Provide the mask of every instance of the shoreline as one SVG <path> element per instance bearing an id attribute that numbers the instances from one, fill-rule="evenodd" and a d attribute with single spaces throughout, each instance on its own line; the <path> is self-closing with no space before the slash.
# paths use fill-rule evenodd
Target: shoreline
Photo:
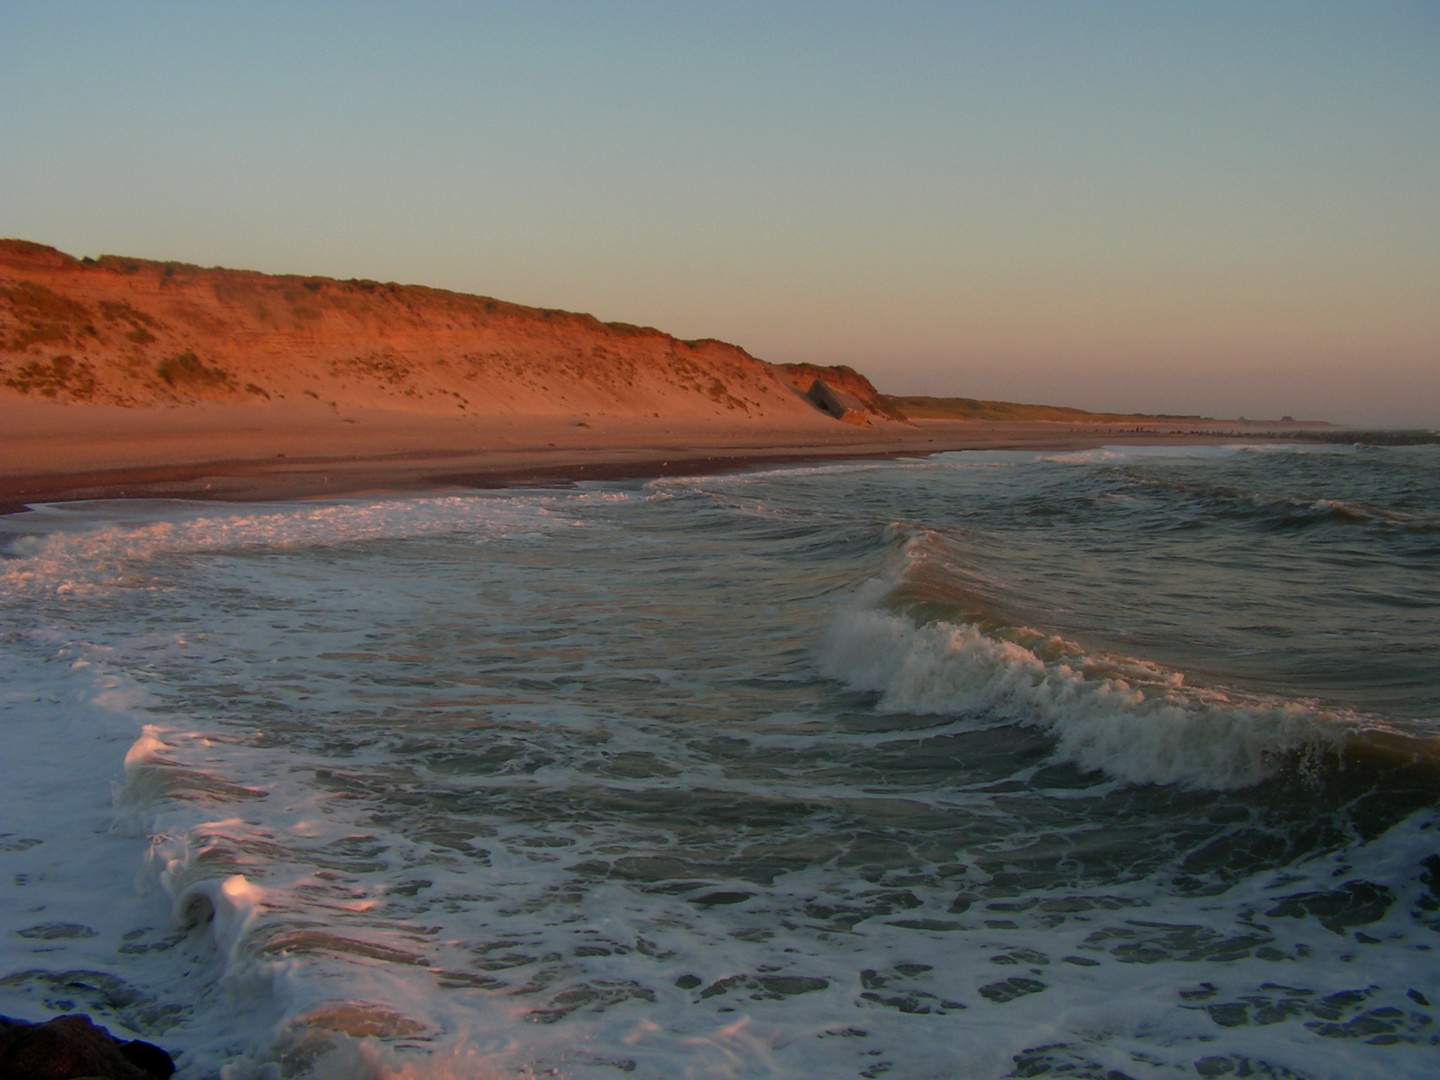
<path id="1" fill-rule="evenodd" d="M 801 427 L 608 418 L 512 417 L 459 423 L 421 414 L 306 409 L 108 410 L 99 407 L 49 406 L 16 428 L 0 450 L 0 516 L 25 513 L 29 504 L 125 499 L 176 499 L 253 502 L 454 489 L 485 489 L 726 472 L 770 465 L 882 459 L 966 450 L 1080 450 L 1116 443 L 1199 444 L 1249 439 L 1306 439 L 1316 433 L 1301 424 L 1289 429 L 1208 422 L 1143 425 L 926 420 L 862 430 L 831 421 Z"/>

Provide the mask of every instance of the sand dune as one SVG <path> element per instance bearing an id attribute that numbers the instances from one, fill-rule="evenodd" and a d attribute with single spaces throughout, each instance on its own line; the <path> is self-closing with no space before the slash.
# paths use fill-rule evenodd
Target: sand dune
<path id="1" fill-rule="evenodd" d="M 1091 425 L 909 420 L 851 368 L 769 364 L 723 341 L 682 341 L 658 330 L 417 286 L 263 274 L 109 256 L 80 260 L 39 244 L 11 240 L 0 245 L 0 511 L 36 501 L 124 495 L 260 498 L 570 477 L 645 475 L 776 461 L 925 452 L 974 446 L 1070 446 L 1162 431 Z"/>
<path id="2" fill-rule="evenodd" d="M 634 465 L 723 455 L 808 456 L 904 428 L 866 379 L 848 368 L 770 365 L 723 341 L 682 341 L 661 331 L 418 286 L 262 274 L 109 256 L 80 260 L 32 242 L 0 240 L 0 478 L 12 500 L 139 489 L 150 493 L 231 490 L 242 476 L 250 491 L 262 473 L 287 493 L 438 480 L 458 468 L 468 477 Z M 840 397 L 810 394 L 817 379 L 829 379 Z"/>
<path id="3" fill-rule="evenodd" d="M 83 262 L 35 243 L 0 241 L 0 380 L 8 393 L 63 402 L 87 402 L 132 407 L 164 407 L 205 402 L 322 404 L 460 417 L 637 417 L 824 425 L 827 417 L 803 394 L 828 368 L 787 369 L 758 360 L 736 346 L 713 340 L 683 341 L 657 330 L 417 286 L 261 274 L 108 256 Z M 835 376 L 850 390 L 876 396 L 868 382 L 848 370 Z"/>

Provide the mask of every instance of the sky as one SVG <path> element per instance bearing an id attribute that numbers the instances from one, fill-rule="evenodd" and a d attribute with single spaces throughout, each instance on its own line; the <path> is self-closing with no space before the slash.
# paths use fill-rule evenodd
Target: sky
<path id="1" fill-rule="evenodd" d="M 547 3 L 131 3 L 0 0 L 0 232 L 82 255 L 109 253 L 269 271 L 420 283 L 734 342 L 767 361 L 850 364 L 888 393 L 976 397 L 1116 410 L 1440 428 L 1440 3 L 905 2 Z"/>

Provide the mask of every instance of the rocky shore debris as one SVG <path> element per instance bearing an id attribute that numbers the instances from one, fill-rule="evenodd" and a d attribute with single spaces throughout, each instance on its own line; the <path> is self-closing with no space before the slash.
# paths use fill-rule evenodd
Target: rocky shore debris
<path id="1" fill-rule="evenodd" d="M 0 1076 L 7 1080 L 79 1080 L 84 1077 L 105 1080 L 168 1080 L 176 1069 L 169 1054 L 157 1046 L 140 1040 L 122 1041 L 115 1039 L 105 1028 L 97 1026 L 84 1014 L 59 1016 L 41 1024 L 0 1016 Z"/>

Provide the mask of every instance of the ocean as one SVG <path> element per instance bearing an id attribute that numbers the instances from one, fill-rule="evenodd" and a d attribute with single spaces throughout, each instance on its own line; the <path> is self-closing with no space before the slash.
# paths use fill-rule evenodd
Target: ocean
<path id="1" fill-rule="evenodd" d="M 1440 1069 L 1440 447 L 1232 446 L 1111 447 L 1074 453 L 986 452 L 564 487 L 263 504 L 118 501 L 46 506 L 0 521 L 0 1013 L 35 1020 L 71 1010 L 176 1054 L 182 1080 L 296 1077 L 869 1078 L 1433 1077 Z"/>

